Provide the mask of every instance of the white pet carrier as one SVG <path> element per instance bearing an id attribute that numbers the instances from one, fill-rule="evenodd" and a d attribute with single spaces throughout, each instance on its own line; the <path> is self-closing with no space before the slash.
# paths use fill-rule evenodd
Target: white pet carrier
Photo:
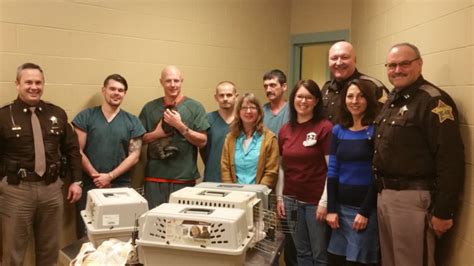
<path id="1" fill-rule="evenodd" d="M 248 230 L 244 210 L 213 207 L 166 203 L 151 210 L 140 217 L 139 224 L 139 238 L 137 242 L 140 261 L 146 265 L 243 265 L 245 258 L 245 254 L 253 237 L 253 233 Z"/>
<path id="2" fill-rule="evenodd" d="M 135 220 L 148 210 L 148 205 L 146 200 L 137 192 L 131 188 L 108 188 L 106 189 L 93 189 L 88 191 L 86 209 L 81 211 L 81 215 L 86 226 L 89 240 L 97 247 L 104 241 L 110 238 L 116 238 L 127 242 L 131 238 L 135 225 Z"/>

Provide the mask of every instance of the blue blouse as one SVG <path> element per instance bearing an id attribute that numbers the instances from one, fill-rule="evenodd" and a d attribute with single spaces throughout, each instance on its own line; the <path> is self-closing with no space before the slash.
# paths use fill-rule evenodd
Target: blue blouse
<path id="1" fill-rule="evenodd" d="M 254 132 L 252 136 L 252 139 L 249 144 L 247 150 L 244 149 L 244 141 L 246 137 L 242 132 L 236 140 L 235 153 L 235 168 L 237 179 L 237 183 L 244 184 L 256 184 L 256 176 L 258 160 L 262 142 L 263 137 L 260 133 Z"/>

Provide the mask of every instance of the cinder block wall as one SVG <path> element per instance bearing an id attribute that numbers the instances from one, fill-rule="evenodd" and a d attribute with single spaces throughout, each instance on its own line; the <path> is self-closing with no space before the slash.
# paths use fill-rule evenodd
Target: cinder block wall
<path id="1" fill-rule="evenodd" d="M 17 96 L 13 84 L 16 66 L 28 60 L 39 64 L 45 69 L 46 83 L 44 98 L 64 107 L 71 117 L 85 107 L 100 103 L 101 97 L 98 93 L 104 78 L 111 73 L 122 73 L 129 82 L 130 88 L 123 107 L 137 115 L 144 103 L 163 94 L 159 82 L 159 73 L 165 65 L 174 64 L 182 69 L 185 81 L 183 86 L 184 94 L 201 101 L 209 111 L 216 107 L 213 97 L 215 85 L 222 80 L 234 80 L 241 92 L 252 91 L 263 97 L 261 75 L 270 68 L 280 68 L 286 71 L 288 64 L 288 45 L 290 2 L 286 0 L 233 0 L 229 1 L 209 0 L 108 1 L 84 0 L 42 1 L 26 0 L 20 1 L 0 0 L 0 57 L 1 61 L 0 80 L 2 103 Z"/>
<path id="2" fill-rule="evenodd" d="M 470 0 L 418 0 L 414 1 L 392 0 L 359 0 L 352 3 L 352 19 L 351 38 L 357 50 L 359 69 L 382 80 L 389 87 L 384 66 L 387 52 L 392 45 L 399 42 L 411 42 L 418 46 L 424 59 L 423 72 L 424 77 L 449 93 L 454 99 L 460 112 L 460 126 L 465 147 L 466 176 L 460 211 L 455 220 L 455 228 L 443 238 L 439 246 L 442 265 L 474 265 L 474 181 L 473 158 L 474 150 L 473 144 L 474 136 L 474 21 L 474 2 Z"/>
<path id="3" fill-rule="evenodd" d="M 353 0 L 291 0 L 291 26 L 290 28 L 291 34 L 312 33 L 341 30 L 346 30 L 351 28 L 351 17 Z"/>
<path id="4" fill-rule="evenodd" d="M 104 77 L 112 73 L 120 73 L 129 81 L 129 89 L 122 108 L 137 115 L 145 103 L 163 94 L 159 81 L 160 69 L 169 64 L 176 64 L 182 71 L 184 76 L 183 93 L 203 103 L 207 111 L 215 110 L 217 106 L 213 98 L 215 86 L 219 81 L 228 80 L 235 82 L 240 92 L 254 92 L 264 101 L 264 95 L 261 78 L 264 72 L 276 67 L 288 71 L 288 42 L 290 22 L 290 0 L 172 0 L 112 1 L 84 0 L 41 1 L 33 0 L 0 0 L 0 104 L 13 100 L 17 94 L 14 84 L 16 67 L 25 62 L 33 62 L 42 66 L 45 72 L 46 84 L 43 98 L 65 108 L 71 120 L 83 108 L 100 104 L 102 98 L 100 91 Z M 63 244 L 71 243 L 74 239 L 72 207 L 68 207 L 65 214 Z"/>

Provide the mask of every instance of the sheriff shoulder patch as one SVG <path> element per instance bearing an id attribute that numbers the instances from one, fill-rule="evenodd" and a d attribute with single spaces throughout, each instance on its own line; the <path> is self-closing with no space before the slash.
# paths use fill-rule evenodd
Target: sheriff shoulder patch
<path id="1" fill-rule="evenodd" d="M 440 122 L 441 123 L 449 119 L 455 121 L 453 113 L 452 108 L 451 106 L 446 104 L 441 100 L 439 100 L 438 103 L 437 107 L 436 107 L 433 109 L 432 110 L 433 113 L 437 114 Z"/>

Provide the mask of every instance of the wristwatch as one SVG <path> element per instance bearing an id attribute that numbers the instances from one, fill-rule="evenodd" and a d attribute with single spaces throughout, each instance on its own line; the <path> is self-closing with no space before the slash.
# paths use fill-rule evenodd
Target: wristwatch
<path id="1" fill-rule="evenodd" d="M 83 181 L 77 181 L 73 183 L 76 184 L 80 186 L 82 189 L 83 185 Z"/>

